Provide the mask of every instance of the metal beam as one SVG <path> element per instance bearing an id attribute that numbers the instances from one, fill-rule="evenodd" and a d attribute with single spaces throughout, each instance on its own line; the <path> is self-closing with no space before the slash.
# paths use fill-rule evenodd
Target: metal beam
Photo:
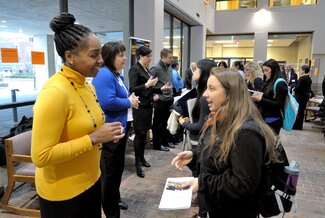
<path id="1" fill-rule="evenodd" d="M 67 12 L 68 12 L 68 0 L 60 0 L 60 13 Z"/>

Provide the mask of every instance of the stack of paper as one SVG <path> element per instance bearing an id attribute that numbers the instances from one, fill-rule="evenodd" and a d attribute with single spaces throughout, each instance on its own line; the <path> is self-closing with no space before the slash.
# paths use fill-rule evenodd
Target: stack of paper
<path id="1" fill-rule="evenodd" d="M 193 179 L 193 177 L 180 177 L 178 178 L 167 178 L 163 193 L 161 199 L 159 206 L 160 211 L 161 210 L 172 210 L 183 209 L 187 209 L 191 207 L 192 192 L 192 188 L 188 187 L 186 188 L 182 188 L 182 184 L 184 184 Z"/>

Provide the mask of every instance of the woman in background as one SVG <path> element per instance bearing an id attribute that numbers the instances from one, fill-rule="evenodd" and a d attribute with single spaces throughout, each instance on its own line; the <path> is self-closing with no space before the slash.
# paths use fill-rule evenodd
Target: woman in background
<path id="1" fill-rule="evenodd" d="M 300 76 L 294 88 L 293 89 L 294 94 L 295 92 L 295 97 L 299 105 L 297 117 L 295 123 L 293 127 L 293 129 L 299 130 L 303 130 L 304 113 L 308 101 L 311 96 L 311 89 L 312 81 L 309 76 L 309 72 L 310 70 L 309 66 L 305 65 L 302 65 L 300 71 Z"/>
<path id="2" fill-rule="evenodd" d="M 144 156 L 144 150 L 146 142 L 146 138 L 148 130 L 151 129 L 152 124 L 153 100 L 153 94 L 161 94 L 162 90 L 159 88 L 155 88 L 156 83 L 158 82 L 158 78 L 154 78 L 150 75 L 148 67 L 152 59 L 152 50 L 146 46 L 142 46 L 137 49 L 136 53 L 138 58 L 138 62 L 130 68 L 129 73 L 129 80 L 130 92 L 134 92 L 136 96 L 139 96 L 140 103 L 138 109 L 132 109 L 133 119 L 133 126 L 135 133 L 134 143 L 135 163 L 137 176 L 141 178 L 146 177 L 141 167 L 141 165 L 145 167 L 149 167 L 151 166 L 146 160 Z"/>
<path id="3" fill-rule="evenodd" d="M 124 210 L 128 208 L 127 204 L 121 201 L 120 193 L 119 189 L 124 168 L 125 156 L 125 150 L 126 146 L 128 129 L 127 124 L 127 116 L 129 108 L 138 108 L 139 101 L 133 92 L 130 96 L 128 89 L 120 72 L 124 67 L 126 58 L 125 55 L 125 46 L 119 42 L 107 42 L 102 48 L 102 55 L 104 62 L 104 67 L 100 68 L 98 75 L 94 78 L 92 82 L 96 89 L 98 96 L 99 102 L 106 116 L 106 122 L 120 121 L 125 131 L 123 139 L 116 141 L 105 143 L 103 145 L 101 160 L 102 182 L 102 205 L 106 217 L 120 217 L 120 208 Z"/>
<path id="4" fill-rule="evenodd" d="M 235 61 L 234 63 L 233 61 L 232 68 L 234 69 L 244 77 L 242 78 L 245 78 L 244 69 L 243 63 L 240 61 Z"/>
<path id="5" fill-rule="evenodd" d="M 288 85 L 284 82 L 278 82 L 276 89 L 276 93 L 273 92 L 275 80 L 279 78 L 283 78 L 278 62 L 273 59 L 270 59 L 263 63 L 264 82 L 263 87 L 263 95 L 252 95 L 251 99 L 258 104 L 259 108 L 263 111 L 261 111 L 262 116 L 265 121 L 274 131 L 278 135 L 280 132 L 283 122 L 282 112 L 284 111 L 285 100 L 288 93 Z"/>
<path id="6" fill-rule="evenodd" d="M 39 198 L 41 217 L 48 218 L 59 218 L 63 217 L 76 218 L 84 217 L 91 218 L 101 218 L 101 186 L 99 161 L 101 152 L 100 144 L 123 138 L 121 122 L 108 123 L 104 124 L 105 118 L 97 99 L 94 87 L 86 81 L 86 77 L 95 77 L 103 61 L 101 55 L 101 45 L 99 40 L 93 32 L 85 26 L 75 23 L 76 19 L 72 14 L 63 13 L 53 18 L 50 24 L 51 29 L 55 32 L 54 37 L 57 52 L 62 59 L 62 68 L 45 83 L 40 92 L 33 109 L 34 114 L 32 136 L 31 157 L 36 167 L 35 180 L 37 193 Z"/>
<path id="7" fill-rule="evenodd" d="M 221 61 L 218 63 L 218 67 L 221 68 L 228 68 L 228 66 L 226 62 L 225 61 Z"/>
<path id="8" fill-rule="evenodd" d="M 263 88 L 263 74 L 262 69 L 259 64 L 258 64 L 254 62 L 247 62 L 244 67 L 245 76 L 247 84 L 248 89 L 256 91 L 262 92 Z"/>

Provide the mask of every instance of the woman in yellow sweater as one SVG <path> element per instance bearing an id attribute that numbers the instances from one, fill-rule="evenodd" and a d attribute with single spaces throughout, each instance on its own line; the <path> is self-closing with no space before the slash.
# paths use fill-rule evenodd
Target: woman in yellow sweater
<path id="1" fill-rule="evenodd" d="M 117 122 L 104 124 L 105 118 L 97 99 L 93 86 L 86 81 L 86 77 L 95 77 L 103 61 L 101 55 L 101 46 L 100 42 L 93 32 L 88 28 L 76 23 L 73 14 L 63 13 L 51 20 L 50 27 L 55 33 L 54 38 L 57 51 L 62 59 L 62 69 L 49 79 L 42 88 L 34 107 L 34 120 L 32 134 L 32 159 L 36 167 L 36 188 L 39 198 L 42 217 L 101 217 L 101 190 L 99 161 L 100 157 L 100 144 L 106 142 L 123 138 L 121 123 Z"/>

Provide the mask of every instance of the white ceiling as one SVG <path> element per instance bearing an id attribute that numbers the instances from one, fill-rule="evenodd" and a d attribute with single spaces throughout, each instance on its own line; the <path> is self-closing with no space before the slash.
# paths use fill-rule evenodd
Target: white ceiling
<path id="1" fill-rule="evenodd" d="M 53 34 L 53 33 L 49 26 L 51 19 L 59 14 L 59 0 L 0 0 L 1 9 L 0 16 L 0 31 L 13 32 L 17 33 L 21 29 L 24 34 L 33 35 Z M 72 13 L 81 24 L 87 26 L 95 32 L 122 31 L 123 29 L 123 23 L 124 19 L 128 19 L 128 14 L 125 14 L 125 0 L 93 0 L 89 1 L 85 0 L 70 0 L 68 7 L 69 13 Z"/>

